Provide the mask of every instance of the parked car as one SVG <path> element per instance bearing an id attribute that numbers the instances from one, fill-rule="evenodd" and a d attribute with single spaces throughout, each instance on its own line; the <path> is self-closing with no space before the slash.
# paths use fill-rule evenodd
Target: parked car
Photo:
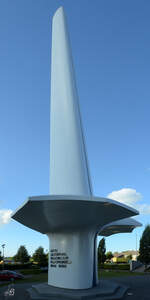
<path id="1" fill-rule="evenodd" d="M 7 280 L 16 279 L 14 280 L 18 279 L 22 279 L 25 277 L 23 275 L 16 272 L 14 271 L 4 270 L 0 272 L 0 280 Z"/>

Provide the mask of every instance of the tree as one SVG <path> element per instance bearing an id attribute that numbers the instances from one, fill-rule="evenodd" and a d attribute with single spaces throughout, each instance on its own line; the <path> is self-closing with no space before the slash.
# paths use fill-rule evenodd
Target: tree
<path id="1" fill-rule="evenodd" d="M 101 264 L 102 263 L 103 264 L 105 262 L 106 258 L 105 251 L 106 253 L 105 238 L 102 238 L 99 243 L 98 248 L 98 263 Z"/>
<path id="2" fill-rule="evenodd" d="M 0 250 L 0 261 L 3 260 L 2 254 Z"/>
<path id="3" fill-rule="evenodd" d="M 146 264 L 150 263 L 150 225 L 147 225 L 144 230 L 142 236 L 140 240 L 140 247 L 139 251 L 140 253 L 138 259 L 139 260 L 143 263 Z"/>
<path id="4" fill-rule="evenodd" d="M 113 255 L 111 251 L 108 251 L 106 254 L 106 258 L 107 260 L 111 260 L 112 257 L 113 259 Z"/>
<path id="5" fill-rule="evenodd" d="M 48 258 L 47 254 L 44 253 L 44 248 L 40 246 L 40 247 L 36 249 L 32 257 L 35 262 L 36 262 L 41 266 L 47 266 L 48 262 Z"/>
<path id="6" fill-rule="evenodd" d="M 132 254 L 130 254 L 126 257 L 127 261 L 128 261 L 132 260 Z"/>
<path id="7" fill-rule="evenodd" d="M 30 257 L 26 248 L 23 244 L 22 246 L 20 246 L 16 254 L 13 258 L 15 262 L 20 262 L 24 264 L 25 263 L 29 262 Z"/>

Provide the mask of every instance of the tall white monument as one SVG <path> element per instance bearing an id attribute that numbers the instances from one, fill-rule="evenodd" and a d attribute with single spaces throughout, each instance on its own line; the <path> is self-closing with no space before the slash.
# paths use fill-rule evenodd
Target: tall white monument
<path id="1" fill-rule="evenodd" d="M 53 18 L 52 29 L 52 55 L 51 78 L 51 97 L 50 120 L 50 195 L 42 196 L 29 197 L 25 203 L 13 214 L 13 218 L 19 222 L 48 236 L 50 241 L 48 285 L 69 289 L 85 289 L 92 288 L 97 282 L 96 276 L 97 272 L 96 268 L 96 238 L 101 229 L 107 224 L 111 222 L 138 214 L 137 210 L 116 201 L 104 198 L 94 197 L 92 193 L 92 188 L 82 125 L 78 98 L 71 52 L 69 39 L 64 12 L 62 6 L 56 12 Z"/>

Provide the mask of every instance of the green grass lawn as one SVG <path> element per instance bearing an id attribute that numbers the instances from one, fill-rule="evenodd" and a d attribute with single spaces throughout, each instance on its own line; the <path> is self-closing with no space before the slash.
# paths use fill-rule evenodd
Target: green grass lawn
<path id="1" fill-rule="evenodd" d="M 110 271 L 104 270 L 99 270 L 98 273 L 99 280 L 101 278 L 108 278 L 115 277 L 130 276 L 141 275 L 145 275 L 145 273 L 132 272 L 128 271 L 116 271 L 112 270 L 114 271 L 108 270 Z"/>
<path id="2" fill-rule="evenodd" d="M 112 271 L 108 270 L 110 271 L 104 270 L 99 270 L 98 274 L 99 278 L 108 278 L 115 277 L 130 276 L 141 275 L 145 275 L 146 273 L 131 272 L 127 271 L 114 271 L 114 270 Z M 33 277 L 22 279 L 24 280 L 16 281 L 19 282 L 33 282 L 31 281 L 38 282 L 47 282 L 48 280 L 48 274 L 46 273 L 41 273 L 39 274 L 35 274 L 31 276 Z"/>
<path id="3" fill-rule="evenodd" d="M 12 283 L 16 284 L 31 283 L 29 282 L 33 283 L 31 282 L 37 283 L 35 282 L 40 283 L 49 281 L 48 280 L 48 274 L 46 273 L 42 273 L 40 274 L 35 274 L 30 277 L 25 278 L 20 280 L 16 280 L 13 282 L 8 281 L 6 284 L 6 282 L 1 284 L 0 287 L 5 286 L 6 286 Z"/>
<path id="4" fill-rule="evenodd" d="M 48 280 L 48 274 L 46 273 L 41 273 L 39 274 L 35 274 L 28 278 L 26 278 L 22 280 L 16 281 L 16 283 L 22 283 L 37 282 L 47 282 Z"/>
<path id="5" fill-rule="evenodd" d="M 126 276 L 144 275 L 146 274 L 150 276 L 150 275 L 149 271 L 148 273 L 128 272 L 130 271 L 114 271 L 108 270 L 110 271 L 104 270 L 99 270 L 98 274 L 100 279 L 111 278 Z M 38 283 L 43 282 L 47 282 L 48 280 L 48 273 L 32 274 L 31 274 L 32 272 L 30 271 L 30 277 L 24 278 L 26 279 L 18 280 L 17 280 L 13 283 L 17 284 L 37 282 Z M 10 282 L 0 285 L 1 286 L 8 285 L 9 283 Z"/>

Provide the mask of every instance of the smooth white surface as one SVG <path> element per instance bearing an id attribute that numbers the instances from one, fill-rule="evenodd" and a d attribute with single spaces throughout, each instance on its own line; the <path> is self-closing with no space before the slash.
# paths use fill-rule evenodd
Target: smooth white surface
<path id="1" fill-rule="evenodd" d="M 119 233 L 126 233 L 131 232 L 137 227 L 143 226 L 142 225 L 142 224 L 134 219 L 132 218 L 127 218 L 119 220 L 118 220 L 107 224 L 103 226 L 104 227 L 100 230 L 99 235 L 104 236 L 108 236 Z"/>
<path id="2" fill-rule="evenodd" d="M 76 230 L 83 230 L 88 228 L 91 231 L 93 227 L 96 233 L 106 224 L 119 219 L 137 215 L 138 211 L 128 206 L 111 199 L 95 197 L 84 197 L 64 195 L 49 195 L 43 196 L 31 197 L 19 208 L 13 213 L 12 217 L 16 220 L 24 225 L 29 227 L 42 233 L 47 233 L 64 232 L 68 231 L 72 232 Z"/>
<path id="3" fill-rule="evenodd" d="M 62 288 L 77 289 L 84 289 L 89 288 L 93 286 L 93 278 L 94 256 L 94 252 L 93 254 L 94 249 L 93 244 L 94 246 L 94 232 L 88 231 L 81 231 L 77 232 L 74 232 L 62 234 L 47 234 L 50 239 L 50 252 L 49 265 L 48 284 L 54 286 L 58 286 Z M 59 256 L 51 258 L 52 253 L 58 253 L 54 250 L 58 250 Z M 68 258 L 66 261 L 66 254 Z M 55 252 L 51 252 L 52 249 Z"/>
<path id="4" fill-rule="evenodd" d="M 92 191 L 91 182 L 88 169 L 88 165 L 81 120 L 76 86 L 72 59 L 69 38 L 67 28 L 65 15 L 62 6 L 56 12 L 53 18 L 52 27 L 52 47 L 51 70 L 51 95 L 50 118 L 50 194 L 81 195 L 91 196 Z"/>

